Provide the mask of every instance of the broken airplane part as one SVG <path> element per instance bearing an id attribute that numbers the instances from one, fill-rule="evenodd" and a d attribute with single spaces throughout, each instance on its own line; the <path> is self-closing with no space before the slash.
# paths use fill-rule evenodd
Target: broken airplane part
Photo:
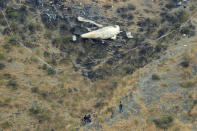
<path id="1" fill-rule="evenodd" d="M 77 17 L 77 20 L 81 22 L 85 22 L 93 24 L 101 28 L 102 27 L 104 26 L 102 25 L 97 23 L 91 20 L 86 19 L 82 17 Z"/>
<path id="2" fill-rule="evenodd" d="M 86 38 L 99 39 L 107 39 L 111 38 L 112 39 L 116 39 L 117 34 L 121 33 L 120 32 L 120 27 L 117 25 L 113 26 L 110 26 L 104 27 L 100 29 L 86 33 L 81 35 L 82 38 Z"/>

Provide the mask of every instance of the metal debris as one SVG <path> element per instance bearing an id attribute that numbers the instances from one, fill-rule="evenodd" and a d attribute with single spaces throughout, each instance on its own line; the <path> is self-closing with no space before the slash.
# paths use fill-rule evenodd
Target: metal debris
<path id="1" fill-rule="evenodd" d="M 93 24 L 101 28 L 102 27 L 104 26 L 102 25 L 97 23 L 91 20 L 86 19 L 82 17 L 77 17 L 77 20 L 81 22 L 85 22 Z"/>
<path id="2" fill-rule="evenodd" d="M 104 27 L 100 29 L 90 32 L 86 33 L 81 35 L 82 38 L 86 38 L 99 39 L 107 39 L 111 38 L 112 39 L 116 39 L 117 34 L 121 33 L 120 32 L 120 27 L 117 25 L 113 26 L 110 26 Z"/>

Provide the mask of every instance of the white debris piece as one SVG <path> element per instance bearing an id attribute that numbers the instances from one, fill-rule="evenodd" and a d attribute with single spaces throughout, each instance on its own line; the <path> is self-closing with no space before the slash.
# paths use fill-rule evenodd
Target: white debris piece
<path id="1" fill-rule="evenodd" d="M 132 32 L 126 32 L 126 34 L 127 38 L 131 39 L 134 38 L 131 33 Z"/>
<path id="2" fill-rule="evenodd" d="M 72 41 L 75 42 L 77 39 L 76 35 L 73 35 L 72 37 Z"/>
<path id="3" fill-rule="evenodd" d="M 77 20 L 81 22 L 85 22 L 93 24 L 101 28 L 102 27 L 104 26 L 102 25 L 97 23 L 91 20 L 86 19 L 82 17 L 77 17 Z"/>
<path id="4" fill-rule="evenodd" d="M 112 39 L 116 39 L 117 34 L 121 33 L 120 32 L 120 27 L 117 25 L 113 26 L 110 26 L 104 27 L 100 29 L 90 32 L 86 33 L 81 35 L 82 38 L 86 38 L 99 39 L 107 39 L 111 38 Z"/>

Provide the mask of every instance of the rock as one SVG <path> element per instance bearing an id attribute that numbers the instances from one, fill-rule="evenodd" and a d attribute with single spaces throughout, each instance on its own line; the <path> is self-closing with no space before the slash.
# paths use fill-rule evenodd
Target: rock
<path id="1" fill-rule="evenodd" d="M 121 33 L 120 32 L 120 27 L 117 25 L 113 26 L 110 26 L 104 27 L 100 29 L 90 32 L 86 33 L 81 35 L 82 38 L 86 38 L 99 39 L 107 39 L 111 38 L 112 39 L 116 39 L 117 34 Z"/>

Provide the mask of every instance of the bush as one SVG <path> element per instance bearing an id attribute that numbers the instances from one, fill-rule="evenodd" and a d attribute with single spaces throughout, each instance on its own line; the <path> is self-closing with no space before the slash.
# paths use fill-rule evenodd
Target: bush
<path id="1" fill-rule="evenodd" d="M 47 65 L 45 64 L 43 64 L 42 68 L 43 70 L 47 70 Z"/>
<path id="2" fill-rule="evenodd" d="M 15 38 L 14 37 L 10 37 L 12 38 L 9 38 L 8 42 L 3 45 L 3 48 L 9 51 L 13 48 L 11 47 L 14 46 L 20 45 L 19 44 Z"/>
<path id="3" fill-rule="evenodd" d="M 39 92 L 39 88 L 37 87 L 33 87 L 32 89 L 31 87 L 31 92 L 34 93 L 38 93 Z"/>
<path id="4" fill-rule="evenodd" d="M 129 5 L 128 3 L 128 9 L 131 10 L 136 10 L 136 7 L 134 5 L 130 3 Z"/>
<path id="5" fill-rule="evenodd" d="M 46 51 L 44 51 L 44 55 L 43 53 L 44 57 L 50 57 L 50 53 Z"/>
<path id="6" fill-rule="evenodd" d="M 14 46 L 19 45 L 19 44 L 15 38 L 11 37 L 8 42 L 9 44 Z"/>
<path id="7" fill-rule="evenodd" d="M 4 54 L 2 53 L 0 53 L 0 60 L 4 60 L 5 58 Z"/>
<path id="8" fill-rule="evenodd" d="M 71 36 L 70 35 L 67 35 L 63 36 L 54 38 L 52 42 L 53 44 L 54 45 L 59 47 L 60 46 L 64 44 L 69 44 L 71 39 Z"/>
<path id="9" fill-rule="evenodd" d="M 180 32 L 182 33 L 180 34 L 185 34 L 190 37 L 195 35 L 195 26 L 191 25 L 185 27 L 183 27 Z"/>
<path id="10" fill-rule="evenodd" d="M 38 24 L 34 23 L 30 23 L 28 26 L 28 28 L 31 33 L 35 33 L 36 31 L 41 30 L 41 26 Z"/>
<path id="11" fill-rule="evenodd" d="M 49 117 L 50 113 L 49 110 L 44 109 L 39 107 L 31 107 L 29 110 L 31 116 L 32 116 L 36 117 L 39 121 L 40 122 L 48 120 L 50 120 L 50 115 Z"/>
<path id="12" fill-rule="evenodd" d="M 3 48 L 7 50 L 8 51 L 12 50 L 11 49 L 11 45 L 8 43 L 7 43 L 3 45 Z"/>
<path id="13" fill-rule="evenodd" d="M 9 80 L 7 86 L 12 87 L 13 90 L 16 90 L 18 86 L 17 81 L 13 80 Z"/>
<path id="14" fill-rule="evenodd" d="M 54 59 L 53 57 L 50 63 L 54 66 L 58 65 L 57 64 L 55 57 Z"/>
<path id="15" fill-rule="evenodd" d="M 12 8 L 8 8 L 6 11 L 6 12 L 8 19 L 14 20 L 19 18 L 19 13 Z"/>
<path id="16" fill-rule="evenodd" d="M 182 82 L 180 85 L 184 88 L 190 88 L 194 86 L 196 84 L 194 82 L 190 81 L 184 81 L 186 82 Z"/>
<path id="17" fill-rule="evenodd" d="M 0 64 L 0 70 L 3 70 L 5 68 L 5 64 L 1 63 Z"/>
<path id="18" fill-rule="evenodd" d="M 169 115 L 165 116 L 167 115 L 160 117 L 162 118 L 154 119 L 153 121 L 157 127 L 158 127 L 162 129 L 166 129 L 170 127 L 171 125 L 172 127 L 173 121 L 173 117 L 171 116 L 167 116 Z"/>
<path id="19" fill-rule="evenodd" d="M 7 121 L 3 123 L 2 122 L 1 126 L 4 130 L 5 129 L 12 127 L 12 124 L 9 122 Z"/>
<path id="20" fill-rule="evenodd" d="M 156 74 L 153 74 L 152 76 L 152 80 L 160 80 L 160 76 Z"/>
<path id="21" fill-rule="evenodd" d="M 56 72 L 53 68 L 49 68 L 47 69 L 48 75 L 52 75 L 56 74 Z"/>
<path id="22" fill-rule="evenodd" d="M 181 66 L 185 68 L 189 67 L 191 61 L 191 57 L 190 56 L 186 54 L 183 59 L 183 60 L 180 64 Z"/>
<path id="23" fill-rule="evenodd" d="M 186 60 L 182 62 L 181 61 L 180 65 L 185 68 L 189 67 L 190 62 L 187 60 Z"/>

